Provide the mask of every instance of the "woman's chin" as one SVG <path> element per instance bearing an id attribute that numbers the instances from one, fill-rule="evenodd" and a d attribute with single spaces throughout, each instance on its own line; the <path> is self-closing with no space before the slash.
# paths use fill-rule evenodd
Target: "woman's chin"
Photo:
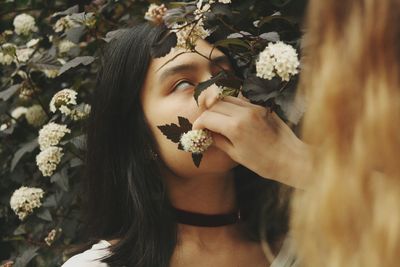
<path id="1" fill-rule="evenodd" d="M 226 153 L 221 150 L 217 148 L 212 146 L 204 153 L 203 154 L 202 160 L 199 169 L 202 170 L 209 172 L 225 172 L 230 170 L 239 165 L 239 164 L 230 158 Z"/>

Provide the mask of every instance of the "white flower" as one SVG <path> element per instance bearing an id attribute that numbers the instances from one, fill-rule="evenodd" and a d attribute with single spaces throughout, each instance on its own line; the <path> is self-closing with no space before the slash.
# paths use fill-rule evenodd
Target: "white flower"
<path id="1" fill-rule="evenodd" d="M 219 3 L 228 4 L 232 3 L 231 2 L 231 0 L 218 0 Z"/>
<path id="2" fill-rule="evenodd" d="M 267 79 L 271 79 L 277 75 L 282 78 L 283 81 L 289 81 L 290 77 L 298 73 L 298 68 L 300 64 L 298 58 L 297 52 L 293 47 L 282 42 L 280 41 L 274 43 L 269 43 L 267 47 L 259 55 L 259 57 L 256 63 L 257 76 L 261 78 Z"/>
<path id="3" fill-rule="evenodd" d="M 62 90 L 61 90 L 55 94 L 52 98 L 50 102 L 50 109 L 53 113 L 57 111 L 57 108 L 62 113 L 68 116 L 71 112 L 70 106 L 72 105 L 76 105 L 77 104 L 76 100 L 77 92 L 73 90 L 67 88 Z"/>
<path id="4" fill-rule="evenodd" d="M 6 123 L 4 123 L 0 125 L 0 131 L 4 131 L 10 126 Z"/>
<path id="5" fill-rule="evenodd" d="M 5 54 L 2 52 L 0 52 L 0 64 L 5 65 L 10 65 L 13 61 L 14 57 L 11 56 L 7 54 Z"/>
<path id="6" fill-rule="evenodd" d="M 19 62 L 24 62 L 28 61 L 32 54 L 33 54 L 34 50 L 35 49 L 29 48 L 25 48 L 21 49 L 17 49 L 16 52 L 17 58 Z"/>
<path id="7" fill-rule="evenodd" d="M 67 53 L 71 48 L 76 47 L 76 44 L 68 40 L 63 40 L 58 44 L 59 52 L 62 53 Z"/>
<path id="8" fill-rule="evenodd" d="M 64 154 L 62 151 L 62 148 L 54 146 L 50 146 L 44 150 L 39 153 L 36 157 L 36 162 L 39 169 L 42 173 L 43 176 L 50 176 L 53 174 L 61 160 L 61 159 Z"/>
<path id="9" fill-rule="evenodd" d="M 44 150 L 51 146 L 57 146 L 60 141 L 67 133 L 71 133 L 71 130 L 66 127 L 68 126 L 59 124 L 52 122 L 51 122 L 41 127 L 43 128 L 39 130 L 39 134 L 38 141 L 40 148 L 40 150 Z"/>
<path id="10" fill-rule="evenodd" d="M 53 28 L 55 32 L 62 32 L 66 30 L 66 29 L 73 28 L 79 26 L 79 24 L 73 20 L 71 19 L 70 15 L 67 15 L 57 20 Z"/>
<path id="11" fill-rule="evenodd" d="M 91 106 L 89 104 L 85 104 L 80 108 L 82 109 L 74 109 L 71 113 L 71 118 L 75 121 L 79 120 L 84 119 L 88 116 L 91 110 Z"/>
<path id="12" fill-rule="evenodd" d="M 163 16 L 164 16 L 167 10 L 167 9 L 164 4 L 160 5 L 155 4 L 154 3 L 150 5 L 144 17 L 145 19 L 153 22 L 157 24 L 161 24 L 163 20 Z"/>
<path id="13" fill-rule="evenodd" d="M 38 29 L 35 24 L 35 20 L 32 16 L 25 13 L 18 15 L 14 18 L 13 24 L 15 29 L 15 32 L 20 35 L 27 35 L 31 32 L 35 32 L 39 30 Z"/>
<path id="14" fill-rule="evenodd" d="M 10 205 L 12 209 L 19 218 L 20 220 L 24 220 L 27 216 L 33 212 L 33 209 L 38 208 L 42 205 L 41 200 L 44 194 L 43 190 L 39 188 L 22 186 L 13 193 L 10 199 Z"/>
<path id="15" fill-rule="evenodd" d="M 210 31 L 205 29 L 203 25 L 203 21 L 201 20 L 194 24 L 177 24 L 173 25 L 171 31 L 176 33 L 177 37 L 177 43 L 176 48 L 182 48 L 186 50 L 190 50 L 191 48 L 195 46 L 196 42 L 200 39 L 204 39 L 208 36 L 210 35 Z"/>
<path id="16" fill-rule="evenodd" d="M 16 46 L 14 44 L 8 43 L 6 43 L 2 45 L 0 51 L 0 64 L 5 65 L 9 65 L 13 62 L 15 55 L 16 50 Z"/>
<path id="17" fill-rule="evenodd" d="M 39 43 L 40 39 L 38 38 L 34 39 L 32 39 L 28 42 L 26 44 L 27 47 L 30 48 L 35 46 Z"/>
<path id="18" fill-rule="evenodd" d="M 212 136 L 208 130 L 192 130 L 188 132 L 183 134 L 180 139 L 180 142 L 184 150 L 185 151 L 197 154 L 202 153 L 207 150 L 207 149 L 213 142 Z"/>
<path id="19" fill-rule="evenodd" d="M 46 77 L 50 78 L 54 78 L 58 76 L 59 72 L 59 70 L 57 69 L 44 69 L 43 71 L 46 76 Z"/>
<path id="20" fill-rule="evenodd" d="M 28 123 L 33 126 L 36 127 L 38 127 L 42 125 L 46 122 L 47 118 L 47 115 L 41 106 L 37 104 L 35 104 L 27 109 L 25 115 L 26 118 Z"/>
<path id="21" fill-rule="evenodd" d="M 16 119 L 20 118 L 22 115 L 26 114 L 27 110 L 27 108 L 22 106 L 20 106 L 16 108 L 11 112 L 11 116 Z"/>
<path id="22" fill-rule="evenodd" d="M 56 230 L 57 229 L 52 229 L 48 234 L 46 238 L 44 239 L 47 245 L 50 246 L 51 246 L 54 241 L 56 236 L 58 232 L 62 232 L 62 230 L 63 229 L 59 228 Z"/>

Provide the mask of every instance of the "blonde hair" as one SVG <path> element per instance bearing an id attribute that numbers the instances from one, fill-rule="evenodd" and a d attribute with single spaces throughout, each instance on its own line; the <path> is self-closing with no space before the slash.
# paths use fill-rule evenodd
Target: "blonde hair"
<path id="1" fill-rule="evenodd" d="M 305 266 L 344 267 L 352 266 L 373 267 L 381 266 L 390 267 L 400 266 L 400 146 L 400 29 L 399 25 L 400 11 L 400 1 L 392 0 L 356 0 L 348 1 L 326 0 L 310 0 L 306 28 L 304 55 L 304 73 L 302 77 L 301 86 L 308 99 L 308 108 L 304 119 L 303 136 L 315 149 L 313 176 L 313 183 L 306 192 L 296 192 L 293 204 L 292 230 L 296 241 L 300 259 Z"/>

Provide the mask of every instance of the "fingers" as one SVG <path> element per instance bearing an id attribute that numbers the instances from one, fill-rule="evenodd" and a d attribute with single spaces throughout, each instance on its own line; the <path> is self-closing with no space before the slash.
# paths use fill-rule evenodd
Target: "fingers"
<path id="1" fill-rule="evenodd" d="M 214 146 L 218 148 L 226 153 L 231 157 L 233 156 L 231 155 L 234 150 L 233 149 L 233 144 L 225 137 L 217 133 L 212 133 L 213 141 Z"/>
<path id="2" fill-rule="evenodd" d="M 203 91 L 200 95 L 198 99 L 198 105 L 201 111 L 211 108 L 214 104 L 220 100 L 219 95 L 219 90 L 217 86 L 210 86 L 210 87 Z"/>
<path id="3" fill-rule="evenodd" d="M 203 129 L 205 128 L 213 132 L 215 132 L 224 135 L 225 130 L 226 126 L 226 122 L 228 121 L 229 116 L 219 113 L 208 110 L 205 110 L 194 122 L 192 128 L 195 129 Z"/>

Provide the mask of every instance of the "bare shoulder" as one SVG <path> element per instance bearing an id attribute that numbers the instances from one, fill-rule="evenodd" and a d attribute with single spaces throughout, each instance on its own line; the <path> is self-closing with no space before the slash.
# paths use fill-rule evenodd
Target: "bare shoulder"
<path id="1" fill-rule="evenodd" d="M 106 256 L 110 253 L 108 248 L 111 244 L 104 240 L 102 240 L 95 244 L 89 249 L 79 254 L 75 255 L 66 261 L 61 267 L 107 267 L 109 266 L 105 263 L 101 262 L 101 259 Z"/>

